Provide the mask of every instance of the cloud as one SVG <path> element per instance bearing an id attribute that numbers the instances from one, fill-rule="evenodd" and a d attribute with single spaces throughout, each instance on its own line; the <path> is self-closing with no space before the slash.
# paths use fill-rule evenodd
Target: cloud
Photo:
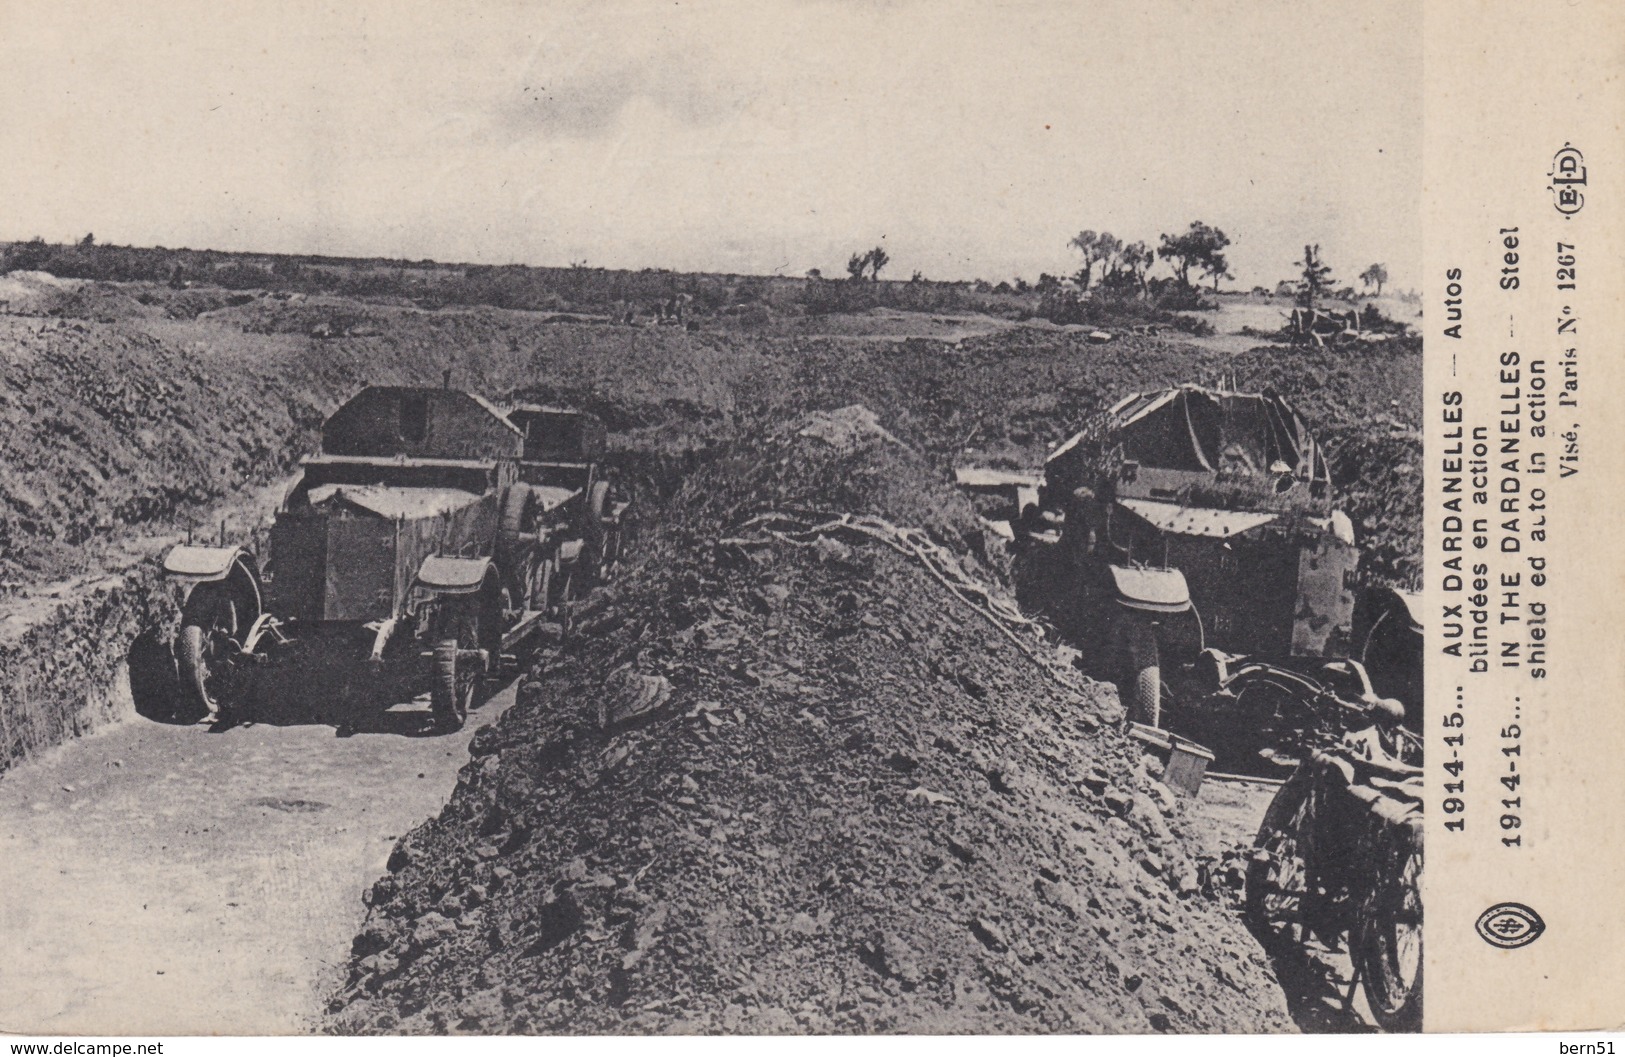
<path id="1" fill-rule="evenodd" d="M 0 37 L 0 95 L 11 101 L 0 135 L 0 238 L 76 238 L 93 229 L 103 240 L 469 260 L 760 270 L 838 269 L 852 250 L 884 238 L 899 274 L 996 278 L 1076 269 L 1066 238 L 1085 226 L 1151 242 L 1200 218 L 1230 233 L 1238 282 L 1270 282 L 1290 272 L 1304 242 L 1320 242 L 1342 276 L 1382 259 L 1399 286 L 1419 281 L 1418 197 L 1421 184 L 1420 11 L 1408 0 L 1336 8 L 1247 0 L 1217 6 L 1118 0 L 886 5 L 866 0 L 494 3 L 484 0 L 247 1 L 175 0 L 114 19 L 84 18 L 65 3 L 21 6 Z M 1284 40 L 1315 39 L 1325 61 L 1311 77 Z"/>
<path id="2" fill-rule="evenodd" d="M 548 75 L 544 70 L 533 71 L 514 94 L 496 102 L 497 126 L 503 131 L 565 139 L 584 139 L 605 135 L 615 130 L 625 109 L 636 101 L 644 101 L 681 124 L 696 126 L 715 126 L 742 112 L 750 105 L 751 89 L 743 78 L 723 76 L 688 52 L 669 50 L 644 57 L 616 57 L 608 63 Z"/>

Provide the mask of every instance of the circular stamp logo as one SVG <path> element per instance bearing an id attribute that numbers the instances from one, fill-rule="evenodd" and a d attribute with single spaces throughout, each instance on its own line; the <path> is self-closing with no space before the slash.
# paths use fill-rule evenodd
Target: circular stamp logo
<path id="1" fill-rule="evenodd" d="M 1523 904 L 1515 902 L 1503 902 L 1486 909 L 1478 918 L 1475 927 L 1479 935 L 1489 944 L 1504 949 L 1513 949 L 1529 945 L 1545 931 L 1545 924 L 1537 912 Z"/>

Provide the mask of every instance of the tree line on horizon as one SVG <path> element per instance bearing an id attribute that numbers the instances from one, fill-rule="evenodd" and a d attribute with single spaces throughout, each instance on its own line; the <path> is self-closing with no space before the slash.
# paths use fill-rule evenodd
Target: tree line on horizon
<path id="1" fill-rule="evenodd" d="M 932 311 L 961 307 L 990 308 L 994 305 L 967 297 L 1038 297 L 1040 316 L 1080 316 L 1067 302 L 1097 299 L 1149 301 L 1171 312 L 1215 307 L 1201 298 L 1193 278 L 1210 281 L 1214 292 L 1232 276 L 1226 254 L 1230 236 L 1215 226 L 1196 220 L 1183 232 L 1162 235 L 1154 249 L 1144 241 L 1125 241 L 1106 231 L 1082 230 L 1066 244 L 1082 256 L 1082 266 L 1070 276 L 1040 275 L 1038 282 L 930 281 L 916 270 L 908 281 L 879 282 L 892 257 L 882 245 L 850 255 L 846 281 L 869 287 L 872 293 L 835 289 L 816 267 L 804 279 L 591 268 L 581 261 L 566 267 L 443 264 L 429 259 L 415 261 L 116 246 L 97 243 L 92 233 L 73 243 L 49 244 L 40 237 L 3 246 L 0 271 L 39 270 L 67 279 L 161 282 L 178 289 L 199 283 L 233 290 L 266 289 L 365 297 L 402 296 L 424 304 L 489 304 L 495 307 L 544 310 L 658 299 L 687 293 L 702 310 L 723 311 L 729 304 L 788 300 L 811 312 L 858 310 L 876 305 Z M 1317 244 L 1306 245 L 1291 295 L 1302 305 L 1351 294 L 1352 288 L 1337 289 Z M 1385 265 L 1373 263 L 1357 279 L 1380 295 L 1389 278 Z M 1149 273 L 1157 261 L 1167 262 L 1172 277 L 1158 279 Z"/>

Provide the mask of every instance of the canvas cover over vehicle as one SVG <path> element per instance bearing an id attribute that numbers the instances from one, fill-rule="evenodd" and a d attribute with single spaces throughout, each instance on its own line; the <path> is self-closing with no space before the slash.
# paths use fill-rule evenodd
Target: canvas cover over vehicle
<path id="1" fill-rule="evenodd" d="M 1073 488 L 1086 483 L 1094 467 L 1105 457 L 1141 467 L 1207 476 L 1271 478 L 1286 475 L 1298 480 L 1329 482 L 1329 471 L 1315 441 L 1300 415 L 1284 398 L 1270 390 L 1260 393 L 1226 392 L 1188 385 L 1127 396 L 1052 451 L 1046 463 L 1046 476 L 1052 485 Z"/>

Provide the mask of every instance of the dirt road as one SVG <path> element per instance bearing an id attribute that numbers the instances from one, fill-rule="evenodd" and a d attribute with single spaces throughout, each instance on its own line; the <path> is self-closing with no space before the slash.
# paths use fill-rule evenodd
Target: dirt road
<path id="1" fill-rule="evenodd" d="M 339 735 L 327 724 L 241 726 L 222 731 L 133 718 L 0 776 L 0 1032 L 51 1034 L 283 1033 L 310 1029 L 332 967 L 343 963 L 364 913 L 361 892 L 383 869 L 396 837 L 440 809 L 453 787 L 471 735 L 513 703 L 511 686 L 485 702 L 459 734 L 422 736 L 424 701 L 397 704 L 377 731 Z"/>

